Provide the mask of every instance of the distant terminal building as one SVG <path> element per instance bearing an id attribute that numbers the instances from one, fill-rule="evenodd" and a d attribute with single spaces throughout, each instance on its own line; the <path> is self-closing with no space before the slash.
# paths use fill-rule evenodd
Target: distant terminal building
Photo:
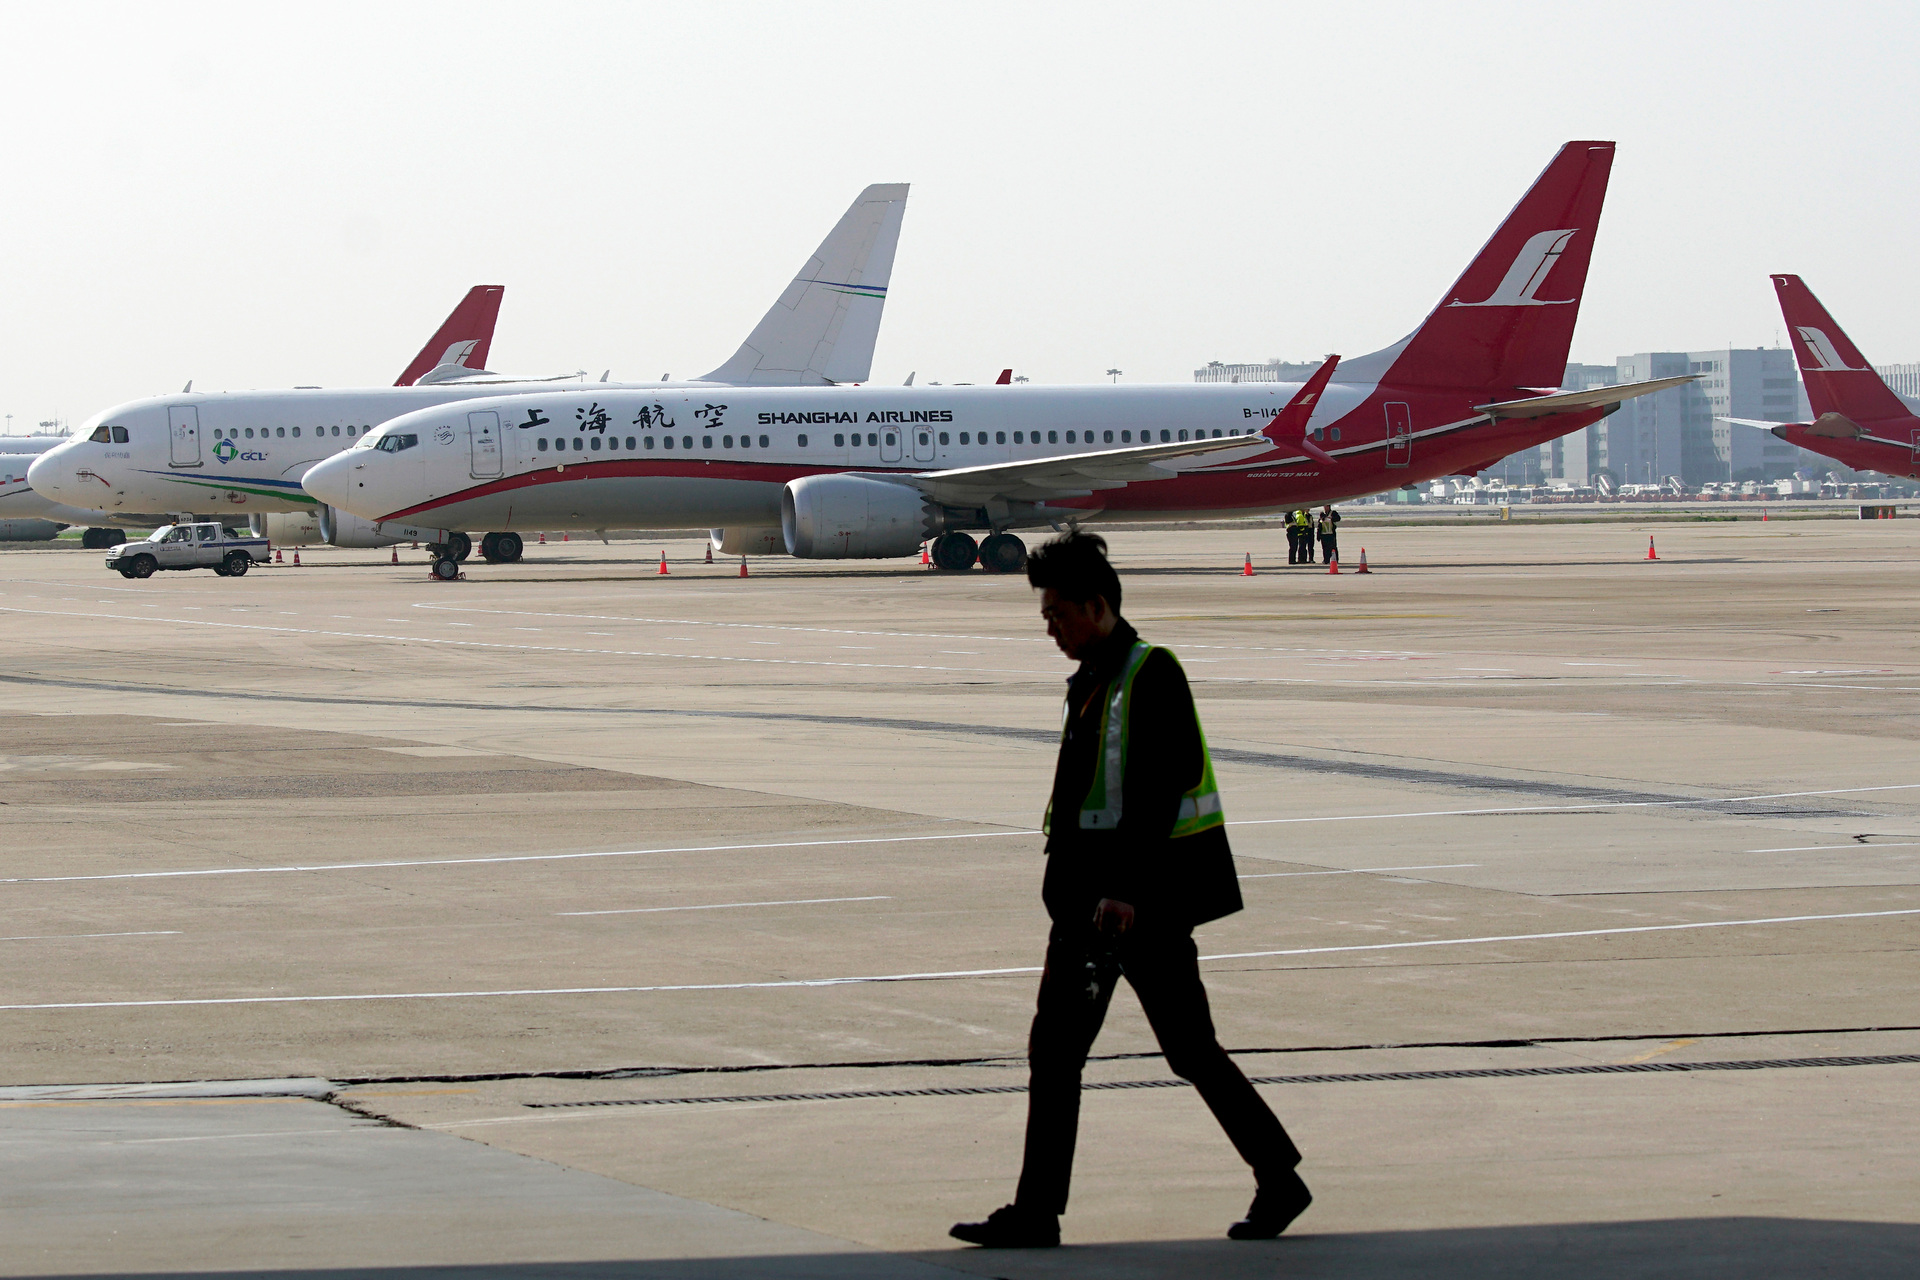
<path id="1" fill-rule="evenodd" d="M 1904 363 L 1879 366 L 1875 366 L 1876 371 L 1891 389 L 1912 407 L 1920 408 L 1920 363 Z"/>
<path id="2" fill-rule="evenodd" d="M 1251 382 L 1304 382 L 1323 362 L 1290 363 L 1274 358 L 1262 364 L 1230 364 L 1214 361 L 1194 371 L 1195 382 L 1226 383 Z"/>

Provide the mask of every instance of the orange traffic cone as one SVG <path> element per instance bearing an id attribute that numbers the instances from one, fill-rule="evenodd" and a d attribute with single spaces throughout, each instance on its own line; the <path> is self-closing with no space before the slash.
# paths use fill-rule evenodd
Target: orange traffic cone
<path id="1" fill-rule="evenodd" d="M 299 552 L 296 548 L 294 555 L 293 563 L 295 567 L 299 567 L 301 563 L 299 553 Z"/>
<path id="2" fill-rule="evenodd" d="M 282 550 L 276 549 L 274 553 L 274 563 L 284 563 L 284 556 Z"/>
<path id="3" fill-rule="evenodd" d="M 1336 576 L 1339 572 L 1337 556 L 1328 559 L 1328 573 Z"/>
<path id="4" fill-rule="evenodd" d="M 570 536 L 567 532 L 563 531 L 562 542 L 570 542 Z"/>
<path id="5" fill-rule="evenodd" d="M 705 553 L 705 563 L 709 565 L 713 563 L 712 547 L 710 542 Z"/>
<path id="6" fill-rule="evenodd" d="M 1654 543 L 1654 539 L 1651 535 L 1649 538 L 1649 545 L 1646 557 L 1647 561 L 1654 561 L 1659 559 L 1656 552 Z"/>
<path id="7" fill-rule="evenodd" d="M 416 539 L 410 543 L 410 550 L 419 550 L 419 545 Z"/>
<path id="8" fill-rule="evenodd" d="M 541 531 L 538 536 L 538 545 L 545 545 L 547 541 L 544 531 Z"/>
<path id="9" fill-rule="evenodd" d="M 398 563 L 397 547 L 392 551 L 391 558 L 391 563 L 397 565 Z"/>
<path id="10" fill-rule="evenodd" d="M 1251 554 L 1247 553 L 1244 565 L 1240 576 L 1256 576 L 1251 561 Z"/>
<path id="11" fill-rule="evenodd" d="M 743 556 L 741 560 L 739 575 L 740 579 L 749 577 L 748 567 L 746 558 Z"/>
<path id="12" fill-rule="evenodd" d="M 1761 519 L 1762 523 L 1768 521 L 1768 514 L 1765 508 L 1763 507 Z"/>
<path id="13" fill-rule="evenodd" d="M 667 559 L 663 550 L 660 557 L 660 562 L 658 570 L 658 575 L 669 575 L 669 570 L 667 566 Z"/>
<path id="14" fill-rule="evenodd" d="M 927 543 L 922 543 L 921 550 L 920 563 L 922 567 L 931 567 L 931 563 Z"/>
<path id="15" fill-rule="evenodd" d="M 1367 560 L 1365 548 L 1362 546 L 1360 562 L 1355 572 L 1359 574 L 1366 574 L 1370 573 Z"/>

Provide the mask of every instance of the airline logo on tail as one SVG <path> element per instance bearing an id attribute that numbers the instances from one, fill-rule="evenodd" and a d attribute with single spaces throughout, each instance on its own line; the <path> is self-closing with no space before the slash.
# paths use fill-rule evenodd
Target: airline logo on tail
<path id="1" fill-rule="evenodd" d="M 449 346 L 438 362 L 437 367 L 457 366 L 468 367 L 467 362 L 478 343 L 478 339 L 469 339 Z"/>
<path id="2" fill-rule="evenodd" d="M 1547 300 L 1534 298 L 1534 293 L 1544 282 L 1578 228 L 1543 231 L 1534 235 L 1522 246 L 1501 282 L 1485 300 L 1473 303 L 1456 301 L 1449 305 L 1456 307 L 1525 306 L 1567 305 L 1577 302 L 1578 298 Z"/>
<path id="3" fill-rule="evenodd" d="M 1816 327 L 1795 325 L 1795 330 L 1805 344 L 1809 353 L 1817 363 L 1802 366 L 1803 370 L 1809 372 L 1867 371 L 1867 366 L 1854 367 L 1847 364 L 1825 332 Z"/>

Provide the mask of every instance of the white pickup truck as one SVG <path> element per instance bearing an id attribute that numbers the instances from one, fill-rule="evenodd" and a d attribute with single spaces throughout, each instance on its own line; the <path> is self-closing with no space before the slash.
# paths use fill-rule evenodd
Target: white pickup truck
<path id="1" fill-rule="evenodd" d="M 219 576 L 243 576 L 254 563 L 266 563 L 272 553 L 268 538 L 243 536 L 215 522 L 163 525 L 142 541 L 125 543 L 112 549 L 104 563 L 128 579 L 149 577 L 158 570 L 186 570 L 210 567 Z"/>

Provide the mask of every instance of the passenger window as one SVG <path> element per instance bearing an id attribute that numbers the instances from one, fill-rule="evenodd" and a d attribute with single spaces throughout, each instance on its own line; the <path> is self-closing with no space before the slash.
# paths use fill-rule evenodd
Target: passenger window
<path id="1" fill-rule="evenodd" d="M 341 428 L 337 425 L 332 427 L 331 432 L 332 436 L 339 437 L 341 433 Z"/>
<path id="2" fill-rule="evenodd" d="M 548 451 L 549 445 L 547 438 L 538 438 L 536 441 L 536 450 L 543 452 Z"/>
<path id="3" fill-rule="evenodd" d="M 630 451 L 636 448 L 636 437 L 626 437 L 625 442 L 625 448 Z"/>
<path id="4" fill-rule="evenodd" d="M 275 435 L 279 438 L 286 438 L 286 428 L 278 428 Z"/>
<path id="5" fill-rule="evenodd" d="M 797 436 L 797 443 L 798 447 L 803 448 L 807 447 L 808 443 L 808 436 L 803 433 Z"/>
<path id="6" fill-rule="evenodd" d="M 350 438 L 355 435 L 355 428 L 350 424 L 346 429 L 346 435 Z"/>
<path id="7" fill-rule="evenodd" d="M 600 451 L 602 447 L 602 441 L 600 436 L 596 435 L 591 440 L 591 449 L 594 451 Z"/>
<path id="8" fill-rule="evenodd" d="M 709 436 L 702 436 L 702 448 L 710 450 L 713 446 L 713 437 Z"/>
<path id="9" fill-rule="evenodd" d="M 1006 432 L 996 432 L 996 443 L 1003 444 L 1007 442 Z"/>
<path id="10" fill-rule="evenodd" d="M 89 437 L 89 442 L 102 443 L 111 443 L 111 437 L 109 427 L 103 424 L 96 429 Z"/>
<path id="11" fill-rule="evenodd" d="M 246 428 L 244 432 L 246 438 L 250 439 L 254 438 L 254 428 Z"/>
<path id="12" fill-rule="evenodd" d="M 764 449 L 769 447 L 769 437 L 766 435 L 761 435 L 758 442 L 760 447 Z"/>
<path id="13" fill-rule="evenodd" d="M 964 431 L 959 434 L 959 442 L 962 446 L 970 443 L 969 433 Z"/>
<path id="14" fill-rule="evenodd" d="M 1058 444 L 1058 431 L 1051 430 L 1047 432 L 1047 440 L 1049 444 Z"/>
<path id="15" fill-rule="evenodd" d="M 1104 442 L 1107 443 L 1113 443 L 1113 433 L 1110 429 L 1103 432 Z"/>
<path id="16" fill-rule="evenodd" d="M 895 445 L 895 434 L 890 431 L 885 434 L 885 443 L 889 448 Z"/>
<path id="17" fill-rule="evenodd" d="M 734 439 L 731 435 L 723 436 L 723 447 L 728 448 L 732 448 L 734 444 Z"/>
<path id="18" fill-rule="evenodd" d="M 298 426 L 291 428 L 291 434 L 293 438 L 299 438 L 301 435 L 301 430 Z"/>
<path id="19" fill-rule="evenodd" d="M 693 439 L 690 435 L 681 437 L 682 443 L 682 448 L 690 450 L 693 446 Z"/>
<path id="20" fill-rule="evenodd" d="M 945 446 L 950 443 L 949 432 L 940 432 L 938 435 L 938 441 L 940 445 Z"/>
<path id="21" fill-rule="evenodd" d="M 1189 437 L 1188 431 L 1183 429 L 1178 432 L 1178 439 L 1180 442 L 1184 442 L 1188 441 Z"/>
<path id="22" fill-rule="evenodd" d="M 1171 432 L 1165 428 L 1160 431 L 1160 442 L 1171 442 Z"/>
<path id="23" fill-rule="evenodd" d="M 834 437 L 834 447 L 845 447 L 844 433 L 836 433 Z"/>
<path id="24" fill-rule="evenodd" d="M 584 451 L 585 445 L 584 438 L 577 436 L 572 440 L 572 451 Z"/>
<path id="25" fill-rule="evenodd" d="M 1338 426 L 1331 428 L 1330 432 L 1331 438 L 1334 442 L 1338 442 L 1341 438 L 1341 430 Z"/>
<path id="26" fill-rule="evenodd" d="M 663 437 L 663 447 L 670 450 L 675 447 L 674 437 L 670 436 Z"/>
<path id="27" fill-rule="evenodd" d="M 111 428 L 111 434 L 112 442 L 117 443 L 129 443 L 129 437 L 127 429 L 119 426 L 115 426 Z"/>
<path id="28" fill-rule="evenodd" d="M 1076 432 L 1072 430 L 1066 431 L 1066 442 L 1071 444 L 1076 442 Z"/>
<path id="29" fill-rule="evenodd" d="M 642 438 L 644 441 L 644 447 L 649 450 L 655 448 L 655 438 L 650 435 Z"/>
<path id="30" fill-rule="evenodd" d="M 1123 430 L 1121 434 L 1123 443 L 1131 443 L 1132 439 L 1132 434 L 1130 430 Z"/>

